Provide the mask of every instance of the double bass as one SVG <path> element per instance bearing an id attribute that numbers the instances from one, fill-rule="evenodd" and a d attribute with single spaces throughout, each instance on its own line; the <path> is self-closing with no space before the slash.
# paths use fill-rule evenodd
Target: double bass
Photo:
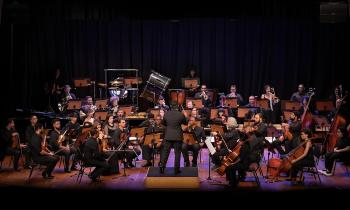
<path id="1" fill-rule="evenodd" d="M 313 121 L 313 117 L 310 111 L 309 112 L 309 107 L 312 97 L 315 93 L 312 91 L 310 91 L 310 93 L 306 108 L 305 108 L 302 116 L 301 117 L 301 122 L 303 130 L 305 128 L 306 128 L 310 129 Z"/>
<path id="2" fill-rule="evenodd" d="M 231 152 L 227 155 L 225 157 L 221 162 L 221 164 L 219 168 L 215 171 L 220 175 L 223 176 L 225 173 L 227 167 L 238 162 L 239 160 L 240 151 L 242 146 L 244 142 L 243 141 L 239 141 L 238 143 Z"/>
<path id="3" fill-rule="evenodd" d="M 339 104 L 337 108 L 329 130 L 325 138 L 324 144 L 327 152 L 333 152 L 334 150 L 334 148 L 337 142 L 337 131 L 339 127 L 347 125 L 345 124 L 347 123 L 345 118 L 339 114 L 339 111 L 344 102 L 344 100 L 348 95 L 347 93 L 343 98 L 339 98 Z"/>

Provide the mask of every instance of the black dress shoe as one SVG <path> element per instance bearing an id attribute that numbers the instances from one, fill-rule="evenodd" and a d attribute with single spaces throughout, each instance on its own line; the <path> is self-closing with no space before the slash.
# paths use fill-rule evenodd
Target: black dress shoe
<path id="1" fill-rule="evenodd" d="M 162 174 L 164 174 L 165 167 L 164 169 L 164 167 L 160 167 L 159 170 L 161 171 L 158 171 Z"/>

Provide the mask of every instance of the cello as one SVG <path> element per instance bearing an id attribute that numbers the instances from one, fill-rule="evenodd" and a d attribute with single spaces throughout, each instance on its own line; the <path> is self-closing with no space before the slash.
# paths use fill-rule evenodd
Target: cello
<path id="1" fill-rule="evenodd" d="M 336 109 L 335 114 L 333 119 L 329 130 L 326 136 L 324 141 L 324 145 L 326 149 L 324 152 L 326 151 L 329 152 L 333 152 L 337 141 L 337 136 L 336 134 L 339 127 L 346 125 L 346 123 L 347 123 L 345 118 L 339 114 L 339 111 L 344 102 L 344 100 L 348 95 L 347 93 L 343 98 L 339 98 L 339 104 L 337 108 Z"/>

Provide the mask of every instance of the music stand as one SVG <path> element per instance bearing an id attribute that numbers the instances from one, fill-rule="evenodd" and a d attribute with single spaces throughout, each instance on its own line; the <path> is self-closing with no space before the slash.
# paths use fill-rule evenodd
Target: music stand
<path id="1" fill-rule="evenodd" d="M 182 83 L 184 88 L 189 89 L 197 88 L 198 87 L 200 82 L 199 83 L 199 78 L 182 78 Z"/>
<path id="2" fill-rule="evenodd" d="M 83 103 L 79 100 L 69 100 L 68 103 L 67 110 L 73 110 L 80 109 L 81 107 L 81 103 Z"/>
<path id="3" fill-rule="evenodd" d="M 295 111 L 300 109 L 301 105 L 299 102 L 292 101 L 286 100 L 282 100 L 282 110 L 291 110 Z"/>
<path id="4" fill-rule="evenodd" d="M 160 109 L 151 109 L 150 111 L 153 115 L 154 117 L 152 118 L 154 118 L 158 115 L 160 114 Z"/>
<path id="5" fill-rule="evenodd" d="M 142 78 L 140 77 L 125 77 L 124 80 L 124 85 L 126 86 L 130 86 L 140 84 L 142 83 Z"/>
<path id="6" fill-rule="evenodd" d="M 334 106 L 332 101 L 316 101 L 316 110 L 321 111 L 329 112 L 333 110 L 334 110 Z"/>
<path id="7" fill-rule="evenodd" d="M 199 108 L 197 109 L 201 109 L 203 107 L 202 100 L 203 99 L 198 98 L 200 99 L 196 98 L 186 98 L 186 103 L 187 105 L 188 101 L 192 101 L 194 107 Z"/>
<path id="8" fill-rule="evenodd" d="M 107 117 L 108 112 L 106 111 L 96 111 L 94 115 L 96 120 L 97 119 L 100 121 L 105 121 Z"/>
<path id="9" fill-rule="evenodd" d="M 130 137 L 134 137 L 138 138 L 142 136 L 144 136 L 145 131 L 146 127 L 133 127 L 135 128 L 131 128 L 130 133 Z"/>
<path id="10" fill-rule="evenodd" d="M 219 109 L 215 108 L 212 108 L 210 111 L 210 119 L 215 119 L 217 116 Z M 228 109 L 226 108 L 222 109 L 224 110 L 224 113 L 227 117 L 228 115 Z"/>
<path id="11" fill-rule="evenodd" d="M 108 100 L 109 99 L 103 99 L 101 100 L 96 100 L 95 107 L 96 105 L 97 109 L 103 109 L 107 108 Z"/>
<path id="12" fill-rule="evenodd" d="M 224 102 L 225 106 L 227 106 L 231 108 L 236 108 L 238 107 L 237 98 L 226 98 Z"/>
<path id="13" fill-rule="evenodd" d="M 257 103 L 261 108 L 266 109 L 264 110 L 270 109 L 269 102 L 269 100 L 265 99 L 259 99 L 258 98 Z"/>
<path id="14" fill-rule="evenodd" d="M 91 79 L 89 78 L 84 78 L 82 79 L 75 79 L 74 82 L 74 86 L 77 87 L 87 87 L 91 85 Z"/>
<path id="15" fill-rule="evenodd" d="M 251 108 L 245 107 L 239 107 L 237 113 L 237 117 L 240 118 L 245 118 L 245 116 L 249 113 L 250 109 Z"/>
<path id="16" fill-rule="evenodd" d="M 287 121 L 290 119 L 290 115 L 294 112 L 290 111 L 283 111 L 283 116 L 286 121 Z"/>
<path id="17" fill-rule="evenodd" d="M 132 111 L 133 110 L 133 106 L 120 106 L 119 109 L 124 111 L 125 113 L 125 115 L 129 115 Z"/>
<path id="18" fill-rule="evenodd" d="M 183 143 L 190 145 L 194 145 L 196 142 L 196 137 L 193 132 L 183 132 Z"/>

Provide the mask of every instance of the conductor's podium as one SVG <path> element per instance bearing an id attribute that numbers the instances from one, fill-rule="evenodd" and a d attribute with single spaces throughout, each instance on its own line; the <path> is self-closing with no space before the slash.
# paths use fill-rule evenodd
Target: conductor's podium
<path id="1" fill-rule="evenodd" d="M 198 168 L 194 167 L 185 167 L 180 169 L 182 173 L 176 174 L 174 174 L 174 169 L 173 167 L 165 168 L 164 174 L 159 173 L 159 168 L 157 167 L 150 167 L 147 174 L 145 181 L 145 185 L 147 189 L 199 189 L 199 185 Z"/>

